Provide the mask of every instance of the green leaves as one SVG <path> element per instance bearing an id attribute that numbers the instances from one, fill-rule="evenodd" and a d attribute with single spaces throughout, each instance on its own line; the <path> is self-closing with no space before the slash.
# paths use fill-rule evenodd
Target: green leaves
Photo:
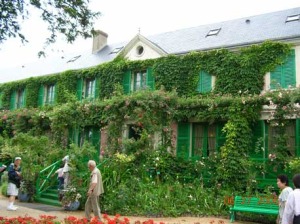
<path id="1" fill-rule="evenodd" d="M 41 11 L 41 19 L 45 21 L 48 25 L 48 29 L 50 33 L 45 42 L 46 46 L 55 42 L 57 38 L 57 33 L 63 34 L 68 42 L 72 43 L 79 36 L 86 38 L 91 37 L 93 28 L 94 21 L 101 13 L 91 11 L 88 7 L 89 0 L 73 1 L 75 0 L 31 0 L 29 4 L 27 2 L 19 0 L 15 0 L 13 1 L 1 1 L 0 4 L 0 44 L 9 38 L 18 36 L 22 42 L 27 42 L 26 37 L 20 32 L 21 28 L 21 23 L 19 19 L 22 18 L 23 20 L 28 18 L 29 13 L 28 9 L 31 5 Z"/>

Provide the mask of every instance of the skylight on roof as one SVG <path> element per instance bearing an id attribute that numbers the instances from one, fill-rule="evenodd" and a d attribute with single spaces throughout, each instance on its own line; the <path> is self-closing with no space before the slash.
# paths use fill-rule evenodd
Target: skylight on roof
<path id="1" fill-rule="evenodd" d="M 124 46 L 113 49 L 110 53 L 111 54 L 115 54 L 119 52 L 120 52 L 120 50 L 124 48 L 122 47 Z"/>
<path id="2" fill-rule="evenodd" d="M 289 16 L 287 17 L 286 22 L 288 22 L 299 21 L 300 19 L 300 14 L 296 15 Z"/>
<path id="3" fill-rule="evenodd" d="M 81 55 L 77 55 L 79 56 L 76 56 L 67 61 L 67 63 L 73 62 L 77 60 L 77 59 L 81 57 Z"/>
<path id="4" fill-rule="evenodd" d="M 206 36 L 206 37 L 209 36 L 214 36 L 218 35 L 219 31 L 220 33 L 221 28 L 217 29 L 210 30 Z"/>

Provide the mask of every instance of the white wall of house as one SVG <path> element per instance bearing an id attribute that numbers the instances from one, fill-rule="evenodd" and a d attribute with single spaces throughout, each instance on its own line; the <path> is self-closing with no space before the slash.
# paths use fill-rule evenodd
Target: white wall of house
<path id="1" fill-rule="evenodd" d="M 140 41 L 139 40 L 125 56 L 127 58 L 130 60 L 143 60 L 157 58 L 161 57 L 162 56 L 153 49 L 144 43 Z M 143 53 L 141 54 L 138 53 L 140 47 L 143 47 Z"/>

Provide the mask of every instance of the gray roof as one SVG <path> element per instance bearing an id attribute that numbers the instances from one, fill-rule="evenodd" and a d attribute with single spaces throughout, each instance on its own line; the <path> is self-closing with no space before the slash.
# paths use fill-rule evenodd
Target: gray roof
<path id="1" fill-rule="evenodd" d="M 300 14 L 300 7 L 287 10 L 254 16 L 247 17 L 228 21 L 194 27 L 160 34 L 146 37 L 151 41 L 170 54 L 178 54 L 192 51 L 201 50 L 220 48 L 224 47 L 225 48 L 250 44 L 257 43 L 267 40 L 286 40 L 292 38 L 296 38 L 300 39 L 300 21 L 286 22 L 287 17 L 290 16 Z M 207 36 L 210 30 L 219 29 L 221 29 L 217 36 Z"/>
<path id="2" fill-rule="evenodd" d="M 300 40 L 300 21 L 286 22 L 287 17 L 300 14 L 300 7 L 271 13 L 248 17 L 222 22 L 178 30 L 150 36 L 146 38 L 154 44 L 169 54 L 180 54 L 192 51 L 223 48 L 237 47 L 260 42 L 267 40 L 279 40 L 281 41 Z M 125 46 L 126 43 L 109 44 L 96 54 L 92 54 L 91 50 L 68 55 L 63 58 L 59 57 L 55 58 L 49 58 L 33 63 L 18 67 L 6 69 L 0 69 L 0 83 L 2 83 L 38 76 L 52 74 L 72 69 L 88 68 L 106 62 L 113 60 L 117 54 L 110 54 L 116 48 Z M 214 36 L 207 36 L 210 30 L 214 30 L 220 28 L 220 32 Z"/>

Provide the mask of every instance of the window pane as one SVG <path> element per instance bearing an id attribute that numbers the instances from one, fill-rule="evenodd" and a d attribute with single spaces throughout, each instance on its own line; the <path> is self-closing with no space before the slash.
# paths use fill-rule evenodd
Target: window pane
<path id="1" fill-rule="evenodd" d="M 204 138 L 205 138 L 204 130 L 204 126 L 200 124 L 194 124 L 194 144 L 193 155 L 201 157 L 202 156 L 202 152 L 204 147 L 203 143 L 205 142 Z"/>
<path id="2" fill-rule="evenodd" d="M 46 104 L 53 104 L 54 102 L 54 98 L 55 86 L 53 85 L 51 85 L 47 87 L 46 98 Z"/>
<path id="3" fill-rule="evenodd" d="M 95 79 L 91 80 L 86 80 L 85 91 L 85 97 L 88 98 L 94 98 L 95 94 Z"/>
<path id="4" fill-rule="evenodd" d="M 208 128 L 208 148 L 207 152 L 208 156 L 213 155 L 216 151 L 216 125 L 209 125 Z"/>
<path id="5" fill-rule="evenodd" d="M 19 90 L 17 94 L 17 97 L 16 108 L 22 108 L 24 105 L 24 99 L 25 101 L 24 97 L 25 98 L 24 90 Z"/>
<path id="6" fill-rule="evenodd" d="M 147 72 L 145 71 L 141 71 L 143 72 L 136 72 L 134 75 L 134 90 L 137 90 L 146 88 L 147 78 Z"/>
<path id="7" fill-rule="evenodd" d="M 288 155 L 291 156 L 295 155 L 295 121 L 293 122 L 287 126 L 286 125 L 284 136 L 286 136 L 286 141 L 287 145 L 286 146 L 288 151 L 287 152 Z M 268 153 L 273 153 L 275 148 L 277 147 L 278 142 L 282 137 L 279 132 L 279 127 L 275 127 L 269 126 L 269 133 L 268 143 L 269 141 L 268 148 Z"/>

